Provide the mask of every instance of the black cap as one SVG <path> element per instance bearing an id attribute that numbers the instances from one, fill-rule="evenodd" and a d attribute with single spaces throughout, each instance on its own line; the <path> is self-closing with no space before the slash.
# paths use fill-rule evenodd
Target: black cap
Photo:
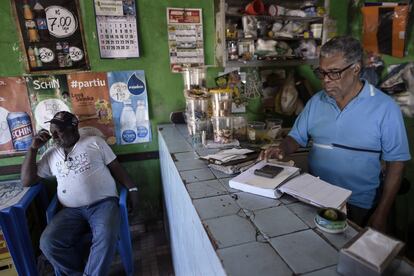
<path id="1" fill-rule="evenodd" d="M 52 123 L 62 127 L 66 127 L 77 126 L 79 122 L 79 121 L 75 115 L 69 112 L 65 111 L 60 111 L 59 113 L 58 111 L 50 121 L 46 121 L 45 123 Z"/>

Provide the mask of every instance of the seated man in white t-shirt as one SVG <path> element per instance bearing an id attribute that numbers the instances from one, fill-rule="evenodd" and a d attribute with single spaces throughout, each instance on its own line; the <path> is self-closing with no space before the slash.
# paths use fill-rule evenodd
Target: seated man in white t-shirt
<path id="1" fill-rule="evenodd" d="M 115 155 L 103 139 L 95 136 L 79 137 L 78 120 L 72 113 L 62 111 L 55 114 L 50 123 L 50 135 L 48 131 L 42 130 L 36 135 L 22 165 L 21 178 L 23 186 L 29 186 L 37 182 L 41 178 L 55 176 L 57 180 L 57 196 L 63 208 L 55 215 L 42 234 L 40 242 L 40 247 L 46 258 L 50 261 L 58 275 L 106 275 L 115 252 L 120 222 L 116 180 L 128 188 L 133 209 L 137 208 L 138 198 L 137 187 L 117 160 Z M 92 232 L 92 242 L 88 259 L 85 266 L 82 252 L 76 252 L 83 232 Z M 39 148 L 45 144 L 51 137 L 56 145 L 48 149 L 36 164 L 36 157 Z"/>

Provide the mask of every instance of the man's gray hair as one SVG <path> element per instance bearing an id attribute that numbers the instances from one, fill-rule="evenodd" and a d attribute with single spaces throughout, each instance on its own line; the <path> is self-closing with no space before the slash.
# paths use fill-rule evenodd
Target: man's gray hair
<path id="1" fill-rule="evenodd" d="M 328 57 L 334 54 L 342 53 L 346 62 L 350 64 L 359 62 L 362 63 L 363 55 L 363 50 L 359 41 L 351 36 L 338 36 L 333 38 L 327 42 L 321 47 L 320 54 L 321 57 Z"/>

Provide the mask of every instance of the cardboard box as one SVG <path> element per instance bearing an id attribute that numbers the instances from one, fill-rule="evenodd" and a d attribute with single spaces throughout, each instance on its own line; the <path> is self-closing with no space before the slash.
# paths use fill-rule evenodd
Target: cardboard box
<path id="1" fill-rule="evenodd" d="M 339 253 L 339 258 L 337 268 L 337 272 L 343 275 L 356 276 L 360 275 L 367 276 L 374 276 L 391 275 L 398 267 L 400 263 L 400 260 L 395 258 L 400 252 L 404 246 L 403 243 L 395 239 L 385 235 L 370 228 L 365 228 L 342 248 Z M 392 245 L 387 247 L 380 243 L 376 244 L 368 244 L 372 247 L 365 248 L 373 254 L 371 255 L 378 255 L 381 250 L 387 255 L 380 256 L 378 265 L 375 265 L 371 262 L 360 255 L 354 253 L 351 249 L 361 238 L 366 237 L 370 232 L 382 239 L 386 239 Z"/>

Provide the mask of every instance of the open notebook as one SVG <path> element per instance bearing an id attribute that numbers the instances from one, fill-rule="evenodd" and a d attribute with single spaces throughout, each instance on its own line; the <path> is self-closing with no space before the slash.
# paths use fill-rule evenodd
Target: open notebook
<path id="1" fill-rule="evenodd" d="M 287 182 L 279 188 L 280 192 L 289 194 L 297 198 L 302 201 L 313 205 L 319 207 L 330 207 L 340 209 L 344 205 L 351 194 L 351 191 L 331 184 L 309 174 L 305 173 L 294 178 Z"/>
<path id="2" fill-rule="evenodd" d="M 279 165 L 276 166 L 284 168 L 277 176 L 273 178 L 269 178 L 258 176 L 254 174 L 254 170 L 262 168 L 265 165 L 276 165 L 268 163 L 261 161 L 239 175 L 229 181 L 229 186 L 232 188 L 259 195 L 272 198 L 279 198 L 282 194 L 276 189 L 283 183 L 295 176 L 299 175 L 299 168 Z"/>
<path id="3" fill-rule="evenodd" d="M 268 178 L 255 175 L 254 170 L 262 167 L 265 165 L 271 165 L 262 161 L 229 181 L 229 186 L 243 191 L 271 198 L 279 198 L 284 192 L 291 195 L 302 201 L 318 207 L 330 207 L 339 209 L 344 205 L 351 194 L 351 191 L 331 184 L 309 174 L 305 173 L 300 175 L 299 168 L 277 165 L 280 167 L 284 167 L 283 171 L 274 178 Z"/>

